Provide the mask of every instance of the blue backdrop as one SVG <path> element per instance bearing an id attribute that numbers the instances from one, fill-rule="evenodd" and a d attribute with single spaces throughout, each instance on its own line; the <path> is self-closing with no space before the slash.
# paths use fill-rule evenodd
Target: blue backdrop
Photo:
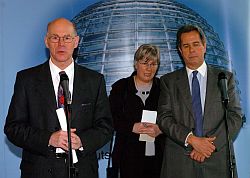
<path id="1" fill-rule="evenodd" d="M 44 38 L 48 21 L 58 17 L 64 17 L 71 19 L 88 6 L 96 2 L 95 0 L 45 0 L 41 1 L 25 0 L 21 1 L 15 0 L 0 0 L 0 74 L 1 78 L 0 83 L 0 123 L 2 132 L 0 132 L 0 178 L 16 178 L 20 177 L 20 173 L 19 166 L 21 158 L 21 149 L 16 147 L 8 142 L 3 132 L 3 127 L 9 104 L 13 90 L 16 72 L 22 69 L 27 68 L 42 63 L 47 59 L 45 51 Z M 250 17 L 249 13 L 250 5 L 249 1 L 243 0 L 202 0 L 176 0 L 186 5 L 195 11 L 204 18 L 214 29 L 218 34 L 220 38 L 223 42 L 230 58 L 232 62 L 233 69 L 236 71 L 239 82 L 239 87 L 241 92 L 242 104 L 247 120 L 234 144 L 235 146 L 236 156 L 239 178 L 250 178 L 250 154 L 249 149 L 250 131 L 248 119 L 249 113 L 249 77 L 248 79 L 250 66 L 249 60 L 250 22 Z M 104 148 L 98 152 L 99 162 L 100 166 L 99 170 L 101 178 L 105 177 L 105 169 L 108 157 L 106 152 L 108 148 Z"/>

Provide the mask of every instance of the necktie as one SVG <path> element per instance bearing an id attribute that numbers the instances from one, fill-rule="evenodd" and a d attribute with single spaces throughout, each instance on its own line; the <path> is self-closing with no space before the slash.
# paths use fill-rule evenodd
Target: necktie
<path id="1" fill-rule="evenodd" d="M 64 108 L 64 100 L 63 89 L 59 81 L 58 91 L 58 95 L 57 98 L 58 96 L 57 100 L 58 98 L 57 102 L 58 101 L 57 105 L 58 103 L 58 108 Z M 58 73 L 60 74 L 59 75 L 64 73 L 66 72 L 62 71 Z"/>
<path id="2" fill-rule="evenodd" d="M 202 108 L 200 94 L 200 87 L 199 82 L 197 78 L 197 75 L 198 71 L 193 71 L 192 88 L 192 106 L 195 119 L 195 135 L 199 137 L 202 137 L 203 135 L 203 123 Z"/>

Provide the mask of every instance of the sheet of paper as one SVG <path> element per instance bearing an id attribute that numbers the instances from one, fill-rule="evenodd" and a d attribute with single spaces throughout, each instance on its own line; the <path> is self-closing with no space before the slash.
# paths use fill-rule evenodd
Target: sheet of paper
<path id="1" fill-rule="evenodd" d="M 143 110 L 141 122 L 153 123 L 155 124 L 156 122 L 157 112 L 155 111 Z M 140 134 L 139 141 L 141 141 L 154 142 L 155 140 L 155 138 L 150 136 L 146 134 Z"/>
<path id="2" fill-rule="evenodd" d="M 155 111 L 143 110 L 141 122 L 155 123 L 154 124 L 156 123 L 157 111 Z"/>
<path id="3" fill-rule="evenodd" d="M 146 142 L 145 151 L 145 156 L 155 156 L 155 143 L 153 142 Z"/>
<path id="4" fill-rule="evenodd" d="M 66 116 L 63 108 L 60 108 L 56 110 L 57 115 L 59 120 L 60 125 L 63 131 L 67 131 L 67 127 Z M 77 154 L 76 156 L 76 151 L 74 150 L 72 150 L 73 163 L 77 163 L 78 161 Z M 64 150 L 60 148 L 56 148 L 56 153 L 62 153 L 66 152 Z"/>

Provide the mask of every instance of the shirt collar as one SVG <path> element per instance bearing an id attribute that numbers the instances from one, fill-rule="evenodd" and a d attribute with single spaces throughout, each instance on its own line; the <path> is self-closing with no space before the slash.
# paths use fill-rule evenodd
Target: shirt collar
<path id="1" fill-rule="evenodd" d="M 203 76 L 201 77 L 205 77 L 207 69 L 207 66 L 205 60 L 202 65 L 198 68 L 194 70 L 190 69 L 186 66 L 186 70 L 189 77 L 191 75 L 192 73 L 192 72 L 196 70 L 197 71 Z"/>
<path id="2" fill-rule="evenodd" d="M 63 71 L 54 64 L 53 63 L 51 60 L 51 59 L 50 57 L 49 64 L 52 75 L 53 76 L 58 77 L 56 78 L 60 79 L 59 72 L 61 71 Z M 74 71 L 74 63 L 72 58 L 72 63 L 67 67 L 63 70 L 68 76 L 72 76 Z"/>

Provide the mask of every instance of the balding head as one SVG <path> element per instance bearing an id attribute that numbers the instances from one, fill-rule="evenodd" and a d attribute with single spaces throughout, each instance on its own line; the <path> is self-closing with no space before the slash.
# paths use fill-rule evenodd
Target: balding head
<path id="1" fill-rule="evenodd" d="M 72 57 L 74 49 L 77 48 L 79 40 L 79 36 L 77 36 L 77 35 L 74 24 L 68 20 L 64 18 L 59 18 L 50 22 L 47 27 L 47 34 L 45 38 L 45 43 L 50 52 L 50 57 L 52 62 L 58 67 L 63 70 L 64 69 L 72 63 Z"/>
<path id="2" fill-rule="evenodd" d="M 48 23 L 47 28 L 47 33 L 50 33 L 51 32 L 51 28 L 63 26 L 65 27 L 67 26 L 68 28 L 72 28 L 72 35 L 75 36 L 77 35 L 77 32 L 75 26 L 72 22 L 65 18 L 58 18 Z"/>

